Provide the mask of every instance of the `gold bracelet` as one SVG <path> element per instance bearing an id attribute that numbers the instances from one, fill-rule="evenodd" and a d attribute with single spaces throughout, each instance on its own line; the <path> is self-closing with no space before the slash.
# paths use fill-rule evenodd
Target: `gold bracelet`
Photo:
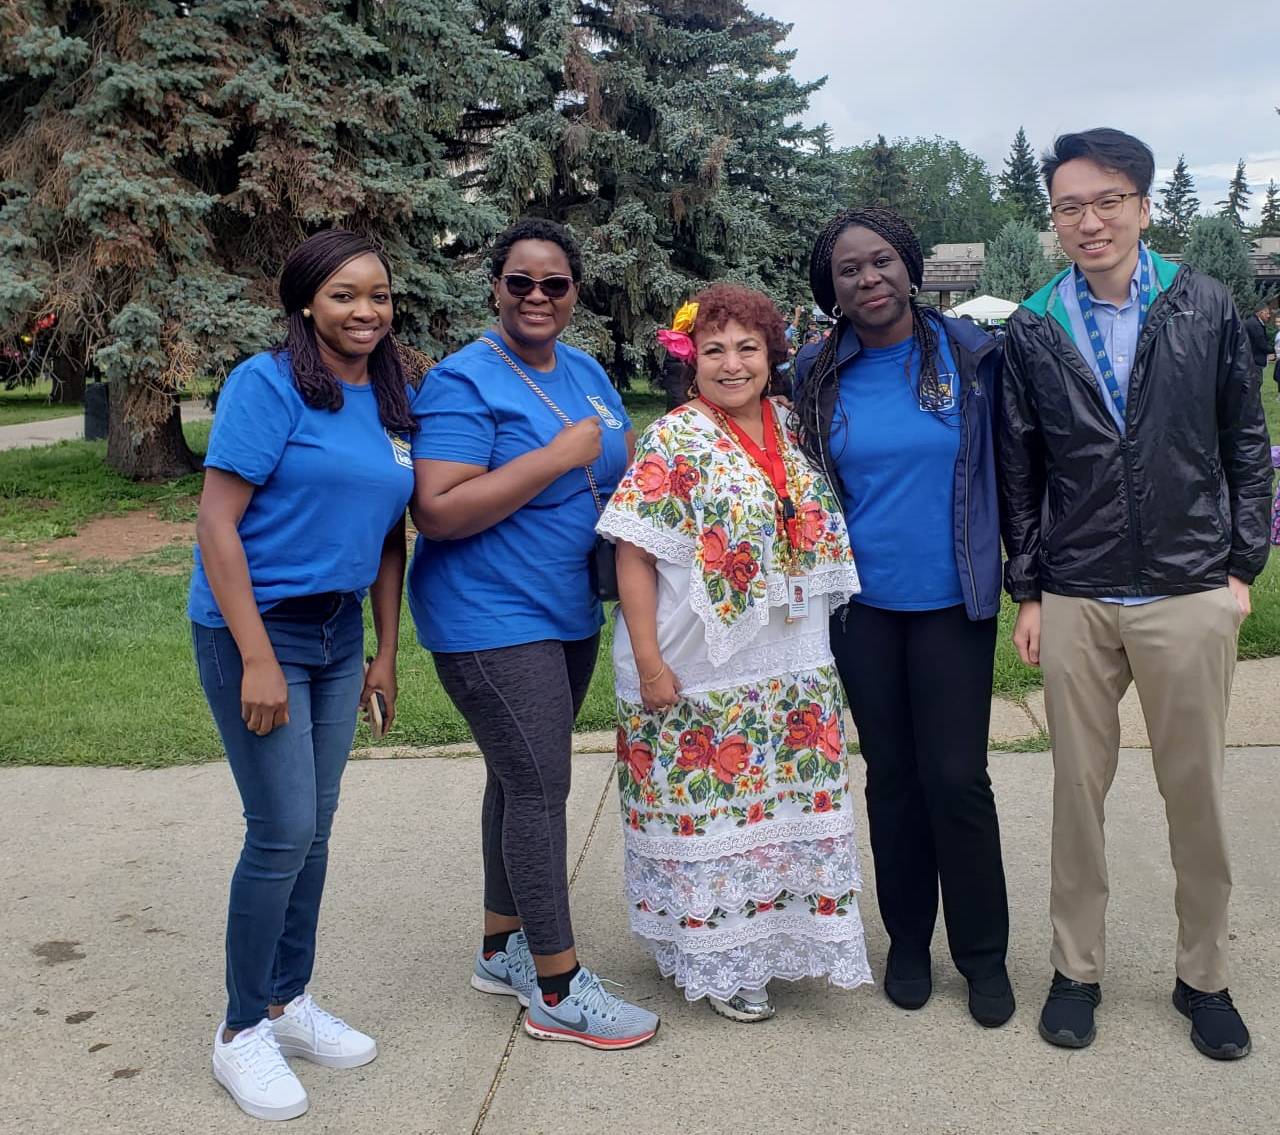
<path id="1" fill-rule="evenodd" d="M 656 674 L 648 678 L 641 677 L 639 678 L 641 685 L 650 684 L 662 677 L 662 675 L 668 670 L 665 662 Z"/>

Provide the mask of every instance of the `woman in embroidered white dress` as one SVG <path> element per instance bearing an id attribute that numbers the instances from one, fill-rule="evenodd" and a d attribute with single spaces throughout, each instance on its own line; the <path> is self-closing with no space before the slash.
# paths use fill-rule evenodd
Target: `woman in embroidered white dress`
<path id="1" fill-rule="evenodd" d="M 632 928 L 690 1001 L 707 996 L 714 1010 L 734 1020 L 757 1021 L 774 1015 L 767 988 L 771 980 L 821 976 L 849 988 L 871 981 L 856 898 L 860 885 L 842 722 L 843 698 L 828 643 L 827 614 L 859 588 L 840 508 L 825 480 L 807 464 L 783 423 L 787 411 L 765 395 L 775 369 L 786 357 L 785 323 L 768 297 L 738 285 L 716 284 L 679 312 L 673 330 L 658 333 L 668 350 L 687 362 L 692 399 L 652 424 L 639 441 L 634 460 L 598 525 L 616 544 L 621 608 L 613 646 L 619 714 L 618 773 L 625 837 L 625 876 Z"/>

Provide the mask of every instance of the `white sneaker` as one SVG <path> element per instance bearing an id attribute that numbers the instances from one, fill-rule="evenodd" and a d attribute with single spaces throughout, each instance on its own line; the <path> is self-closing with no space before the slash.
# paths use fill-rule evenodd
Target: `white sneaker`
<path id="1" fill-rule="evenodd" d="M 214 1040 L 212 1062 L 213 1075 L 226 1089 L 239 1107 L 249 1115 L 266 1120 L 287 1120 L 300 1116 L 308 1110 L 309 1102 L 304 1088 L 289 1066 L 281 1052 L 270 1024 L 264 1019 L 251 1029 L 241 1030 L 230 1043 L 223 1040 L 225 1022 L 219 1024 Z"/>
<path id="2" fill-rule="evenodd" d="M 770 1019 L 775 1015 L 775 1009 L 768 995 L 767 986 L 759 989 L 742 988 L 733 996 L 726 1000 L 708 995 L 709 1006 L 719 1015 L 741 1023 L 753 1023 Z"/>
<path id="3" fill-rule="evenodd" d="M 378 1054 L 375 1041 L 319 1007 L 307 992 L 292 1000 L 284 1009 L 282 1015 L 271 1022 L 280 1050 L 287 1056 L 297 1056 L 330 1068 L 354 1068 L 371 1062 Z"/>

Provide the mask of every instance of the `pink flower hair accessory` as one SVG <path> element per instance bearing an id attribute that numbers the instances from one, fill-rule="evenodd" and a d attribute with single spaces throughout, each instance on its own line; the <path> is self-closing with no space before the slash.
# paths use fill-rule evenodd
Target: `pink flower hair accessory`
<path id="1" fill-rule="evenodd" d="M 696 356 L 696 346 L 691 335 L 698 312 L 698 304 L 694 302 L 687 302 L 676 312 L 671 329 L 658 330 L 657 337 L 660 343 L 672 356 L 691 366 Z"/>

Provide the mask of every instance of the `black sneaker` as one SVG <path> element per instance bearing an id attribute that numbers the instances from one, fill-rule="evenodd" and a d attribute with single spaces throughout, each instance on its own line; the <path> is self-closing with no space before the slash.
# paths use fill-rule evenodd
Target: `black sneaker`
<path id="1" fill-rule="evenodd" d="M 1041 1014 L 1038 1027 L 1041 1037 L 1053 1045 L 1071 1048 L 1083 1048 L 1092 1043 L 1096 1035 L 1094 1010 L 1101 1000 L 1100 986 L 1096 983 L 1082 983 L 1066 977 L 1055 970 L 1050 990 Z"/>
<path id="2" fill-rule="evenodd" d="M 1227 989 L 1211 993 L 1195 990 L 1180 979 L 1176 980 L 1172 999 L 1176 1009 L 1191 1021 L 1191 1039 L 1196 1049 L 1208 1057 L 1219 1060 L 1232 1060 L 1246 1057 L 1251 1052 L 1251 1040 L 1249 1032 L 1238 1012 Z"/>
<path id="3" fill-rule="evenodd" d="M 884 989 L 886 996 L 898 1006 L 907 1010 L 917 1010 L 923 1007 L 931 997 L 932 983 L 930 963 L 927 954 L 921 965 L 904 964 L 891 946 L 886 966 Z"/>
<path id="4" fill-rule="evenodd" d="M 971 1015 L 982 1027 L 995 1028 L 1005 1024 L 1014 1013 L 1016 1004 L 1013 990 L 1006 971 L 1002 969 L 1000 973 L 992 977 L 968 981 L 968 1004 Z"/>

